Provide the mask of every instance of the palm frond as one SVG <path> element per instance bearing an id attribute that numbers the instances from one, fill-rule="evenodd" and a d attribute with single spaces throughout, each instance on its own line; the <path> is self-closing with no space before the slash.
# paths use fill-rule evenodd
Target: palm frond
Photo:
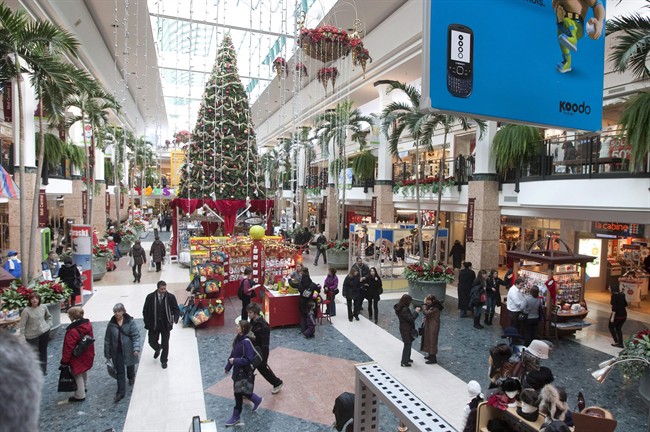
<path id="1" fill-rule="evenodd" d="M 614 70 L 618 72 L 624 72 L 629 68 L 637 78 L 644 79 L 650 78 L 650 70 L 647 63 L 650 59 L 650 17 L 644 16 L 637 12 L 627 16 L 619 16 L 607 21 L 606 26 L 606 35 L 615 37 L 616 41 L 608 58 L 613 64 Z M 650 7 L 650 2 L 646 7 Z"/>
<path id="2" fill-rule="evenodd" d="M 84 148 L 71 143 L 67 143 L 66 148 L 66 152 L 65 156 L 71 163 L 75 167 L 83 172 L 86 164 L 86 153 Z"/>
<path id="3" fill-rule="evenodd" d="M 495 154 L 497 171 L 504 176 L 509 169 L 513 169 L 525 163 L 530 157 L 538 152 L 542 139 L 541 131 L 534 127 L 528 126 L 507 124 L 497 131 L 494 137 L 492 145 L 492 152 Z"/>
<path id="4" fill-rule="evenodd" d="M 627 134 L 627 142 L 632 146 L 632 162 L 635 169 L 640 168 L 641 162 L 645 160 L 650 148 L 650 93 L 641 93 L 631 98 L 627 101 L 623 112 L 619 121 L 622 127 L 622 131 Z"/>

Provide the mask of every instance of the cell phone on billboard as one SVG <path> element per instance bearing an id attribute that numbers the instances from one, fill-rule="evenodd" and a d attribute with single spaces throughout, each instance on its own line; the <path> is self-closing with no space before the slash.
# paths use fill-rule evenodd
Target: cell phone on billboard
<path id="1" fill-rule="evenodd" d="M 453 96 L 465 98 L 471 96 L 473 85 L 473 42 L 474 36 L 473 32 L 469 27 L 459 24 L 452 24 L 448 26 L 448 48 L 447 71 L 447 86 L 448 90 Z"/>

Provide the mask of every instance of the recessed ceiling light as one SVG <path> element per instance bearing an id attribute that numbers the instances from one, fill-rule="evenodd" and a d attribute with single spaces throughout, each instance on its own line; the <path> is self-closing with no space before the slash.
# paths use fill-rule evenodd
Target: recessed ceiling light
<path id="1" fill-rule="evenodd" d="M 119 25 L 117 24 L 111 24 L 111 27 L 118 28 L 119 28 Z"/>

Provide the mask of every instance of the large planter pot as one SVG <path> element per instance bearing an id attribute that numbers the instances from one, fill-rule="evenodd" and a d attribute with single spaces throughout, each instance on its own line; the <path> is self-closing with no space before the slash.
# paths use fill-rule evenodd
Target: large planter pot
<path id="1" fill-rule="evenodd" d="M 650 406 L 650 371 L 646 370 L 639 380 L 639 388 L 638 390 L 642 398 L 647 405 Z"/>
<path id="2" fill-rule="evenodd" d="M 92 262 L 93 277 L 93 281 L 101 280 L 106 273 L 106 266 L 108 258 L 102 257 L 93 257 Z"/>
<path id="3" fill-rule="evenodd" d="M 61 325 L 61 307 L 60 303 L 49 303 L 45 305 L 49 312 L 52 317 L 52 327 L 50 331 L 50 338 L 54 337 L 58 331 Z"/>
<path id="4" fill-rule="evenodd" d="M 340 250 L 330 249 L 326 251 L 327 259 L 327 265 L 334 268 L 339 269 L 347 269 L 349 262 L 349 250 L 342 251 Z"/>
<path id="5" fill-rule="evenodd" d="M 421 280 L 415 281 L 408 280 L 408 294 L 412 296 L 413 302 L 416 306 L 420 306 L 423 304 L 425 296 L 432 294 L 442 303 L 444 304 L 446 293 L 446 282 L 428 281 Z"/>
<path id="6" fill-rule="evenodd" d="M 118 247 L 119 252 L 123 255 L 127 254 L 132 246 L 132 243 L 130 242 L 121 241 Z"/>

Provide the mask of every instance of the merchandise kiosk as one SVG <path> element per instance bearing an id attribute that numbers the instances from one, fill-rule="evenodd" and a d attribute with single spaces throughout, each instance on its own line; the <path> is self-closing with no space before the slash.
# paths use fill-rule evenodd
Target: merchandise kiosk
<path id="1" fill-rule="evenodd" d="M 528 251 L 507 251 L 507 257 L 513 259 L 513 272 L 523 278 L 525 282 L 524 292 L 528 292 L 533 285 L 537 285 L 543 295 L 548 328 L 557 337 L 560 332 L 575 332 L 591 324 L 583 321 L 588 312 L 584 297 L 585 275 L 586 264 L 597 258 L 592 256 L 576 254 L 557 236 L 549 236 L 534 242 Z M 504 319 L 508 315 L 501 313 L 501 319 L 502 327 Z"/>

